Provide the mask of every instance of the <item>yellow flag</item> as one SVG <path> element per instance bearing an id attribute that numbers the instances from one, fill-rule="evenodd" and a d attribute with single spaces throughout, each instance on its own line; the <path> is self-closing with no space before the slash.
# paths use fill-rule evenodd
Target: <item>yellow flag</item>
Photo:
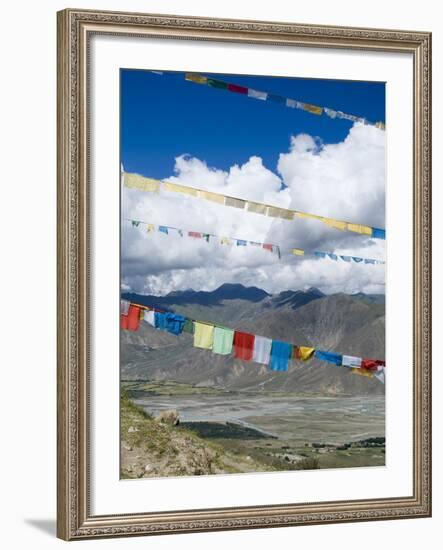
<path id="1" fill-rule="evenodd" d="M 347 223 L 347 229 L 350 231 L 356 232 L 361 234 L 372 235 L 372 228 L 368 226 L 357 224 Z"/>
<path id="2" fill-rule="evenodd" d="M 200 191 L 200 197 L 213 202 L 224 205 L 225 203 L 225 199 L 224 195 L 207 191 Z"/>
<path id="3" fill-rule="evenodd" d="M 186 80 L 201 84 L 207 84 L 207 78 L 201 75 L 193 73 L 186 73 L 185 78 Z"/>
<path id="4" fill-rule="evenodd" d="M 296 353 L 296 357 L 304 361 L 309 360 L 313 355 L 315 351 L 315 349 L 310 347 L 300 346 L 298 346 Z"/>
<path id="5" fill-rule="evenodd" d="M 267 205 L 264 204 L 251 201 L 247 201 L 247 210 L 250 212 L 261 214 L 266 214 L 267 209 Z"/>
<path id="6" fill-rule="evenodd" d="M 366 369 L 358 368 L 352 368 L 351 370 L 354 374 L 358 374 L 358 375 L 370 378 L 373 378 L 374 374 Z"/>
<path id="7" fill-rule="evenodd" d="M 309 213 L 302 212 L 296 211 L 295 214 L 296 217 L 308 219 L 316 219 L 322 221 L 324 221 L 325 218 L 321 217 L 323 216 L 316 215 Z"/>
<path id="8" fill-rule="evenodd" d="M 225 196 L 225 205 L 241 209 L 245 209 L 244 208 L 246 204 L 246 201 L 239 199 L 227 196 L 226 198 Z"/>
<path id="9" fill-rule="evenodd" d="M 317 115 L 321 115 L 323 112 L 323 108 L 315 105 L 304 103 L 303 106 L 304 110 Z"/>
<path id="10" fill-rule="evenodd" d="M 292 249 L 291 248 L 291 253 L 295 255 L 299 255 L 301 256 L 305 254 L 304 250 L 296 248 Z"/>
<path id="11" fill-rule="evenodd" d="M 124 185 L 129 188 L 133 188 L 138 189 L 143 191 L 156 192 L 160 189 L 160 181 L 149 178 L 144 177 L 137 174 L 124 173 Z"/>
<path id="12" fill-rule="evenodd" d="M 198 190 L 191 187 L 169 182 L 164 182 L 164 188 L 169 191 L 185 194 L 197 197 L 199 192 Z"/>
<path id="13" fill-rule="evenodd" d="M 323 219 L 324 223 L 325 223 L 331 227 L 333 227 L 340 230 L 345 230 L 347 225 L 346 222 L 341 221 L 332 219 L 330 218 L 325 218 Z"/>
<path id="14" fill-rule="evenodd" d="M 147 224 L 146 226 L 146 230 L 149 234 L 150 233 L 155 231 L 155 226 L 152 224 Z"/>
<path id="15" fill-rule="evenodd" d="M 293 211 L 282 208 L 274 207 L 269 205 L 267 215 L 270 217 L 275 217 L 290 220 L 292 221 L 294 217 L 294 213 Z"/>
<path id="16" fill-rule="evenodd" d="M 197 322 L 194 322 L 194 347 L 205 349 L 212 349 L 213 344 L 214 332 L 214 326 Z"/>
<path id="17" fill-rule="evenodd" d="M 231 245 L 232 243 L 231 239 L 228 237 L 221 237 L 220 243 L 223 245 Z"/>

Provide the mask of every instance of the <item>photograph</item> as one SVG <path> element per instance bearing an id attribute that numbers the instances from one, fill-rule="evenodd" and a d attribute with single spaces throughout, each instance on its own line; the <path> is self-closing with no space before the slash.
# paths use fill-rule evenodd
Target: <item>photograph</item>
<path id="1" fill-rule="evenodd" d="M 120 162 L 114 166 L 120 175 L 120 480 L 385 466 L 385 383 L 387 379 L 385 359 L 385 277 L 387 268 L 385 218 L 386 182 L 386 82 L 164 70 L 155 66 L 150 70 L 120 67 Z"/>

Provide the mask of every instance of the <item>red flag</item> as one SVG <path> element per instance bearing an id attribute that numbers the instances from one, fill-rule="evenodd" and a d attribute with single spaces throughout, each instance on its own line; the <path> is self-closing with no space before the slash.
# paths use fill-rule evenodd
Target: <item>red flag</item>
<path id="1" fill-rule="evenodd" d="M 380 360 L 368 359 L 362 359 L 361 368 L 364 368 L 368 370 L 377 370 L 378 366 L 385 366 L 385 361 Z"/>
<path id="2" fill-rule="evenodd" d="M 228 87 L 227 87 L 229 91 L 247 95 L 248 93 L 248 88 L 234 84 L 228 84 Z"/>
<path id="3" fill-rule="evenodd" d="M 138 307 L 131 304 L 129 308 L 128 315 L 121 315 L 121 329 L 129 330 L 133 331 L 137 331 L 139 327 L 140 317 L 140 312 L 141 308 Z"/>
<path id="4" fill-rule="evenodd" d="M 263 244 L 263 249 L 265 249 L 272 252 L 273 250 L 273 245 L 271 244 Z"/>
<path id="5" fill-rule="evenodd" d="M 235 330 L 234 339 L 234 354 L 235 358 L 244 360 L 248 361 L 252 360 L 253 355 L 253 351 L 255 336 L 252 334 L 236 331 Z"/>

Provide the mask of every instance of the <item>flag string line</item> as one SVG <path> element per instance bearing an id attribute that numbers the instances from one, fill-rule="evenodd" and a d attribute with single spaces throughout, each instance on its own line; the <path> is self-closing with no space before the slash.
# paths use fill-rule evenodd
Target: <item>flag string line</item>
<path id="1" fill-rule="evenodd" d="M 198 239 L 210 243 L 210 238 L 219 240 L 219 245 L 232 246 L 235 244 L 239 248 L 248 246 L 265 250 L 278 255 L 281 260 L 281 254 L 285 253 L 293 255 L 300 259 L 323 258 L 327 258 L 334 261 L 341 260 L 348 263 L 362 263 L 366 265 L 385 265 L 386 261 L 370 258 L 366 258 L 350 255 L 343 255 L 331 252 L 317 251 L 311 251 L 299 248 L 291 248 L 285 249 L 275 243 L 254 241 L 247 239 L 228 236 L 222 236 L 207 232 L 192 230 L 188 230 L 162 224 L 154 224 L 150 222 L 128 218 L 124 218 L 124 221 L 130 222 L 133 227 L 137 228 L 141 225 L 146 227 L 148 234 L 155 232 L 156 228 L 159 233 L 169 236 L 171 231 L 177 232 L 180 237 L 186 237 L 192 239 Z"/>
<path id="2" fill-rule="evenodd" d="M 373 238 L 385 240 L 386 236 L 385 229 L 378 228 L 365 225 L 336 219 L 305 212 L 270 205 L 254 201 L 243 199 L 171 182 L 150 178 L 133 173 L 123 172 L 124 187 L 137 189 L 143 191 L 156 193 L 163 189 L 170 192 L 180 193 L 189 196 L 206 200 L 224 206 L 226 206 L 253 213 L 264 215 L 271 218 L 283 219 L 289 221 L 293 221 L 295 217 L 305 219 L 314 219 L 320 221 L 328 226 L 339 230 L 352 232 L 365 235 Z"/>
<path id="3" fill-rule="evenodd" d="M 291 346 L 293 350 L 299 348 L 310 349 L 312 352 L 308 359 L 315 358 L 322 361 L 331 363 L 325 359 L 322 359 L 321 354 L 325 355 L 332 354 L 336 357 L 340 356 L 343 362 L 343 357 L 352 357 L 334 352 L 320 350 L 309 346 L 302 346 L 290 343 L 284 342 L 286 345 Z M 130 305 L 146 311 L 151 311 L 163 314 L 169 313 L 175 315 L 177 315 L 172 311 L 152 306 L 148 306 L 131 301 L 127 301 Z M 182 318 L 191 322 L 208 326 L 215 327 L 226 330 L 233 330 L 234 332 L 244 332 L 212 322 L 198 320 L 185 316 L 181 316 Z M 351 359 L 359 359 L 363 365 L 363 361 L 375 363 L 373 365 L 383 366 L 383 370 L 386 365 L 384 360 L 353 357 Z M 362 369 L 363 372 L 367 371 L 372 372 L 371 368 L 366 368 L 362 366 L 351 366 L 333 363 L 335 366 L 340 367 L 348 368 L 353 371 Z M 290 359 L 297 358 L 291 353 Z M 262 337 L 251 333 L 246 333 L 257 337 Z"/>

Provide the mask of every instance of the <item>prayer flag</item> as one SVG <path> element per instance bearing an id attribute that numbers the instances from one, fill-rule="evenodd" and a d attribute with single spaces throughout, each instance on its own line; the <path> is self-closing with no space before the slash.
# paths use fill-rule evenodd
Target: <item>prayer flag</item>
<path id="1" fill-rule="evenodd" d="M 134 227 L 138 227 L 140 223 L 139 221 L 133 220 L 132 221 L 132 226 Z"/>
<path id="2" fill-rule="evenodd" d="M 268 338 L 260 336 L 255 336 L 253 351 L 253 355 L 252 360 L 255 362 L 263 364 L 268 364 L 269 362 L 272 344 L 272 340 Z"/>
<path id="3" fill-rule="evenodd" d="M 322 221 L 331 227 L 341 230 L 345 230 L 347 225 L 346 222 L 341 221 L 332 219 L 330 218 L 323 218 L 323 220 Z"/>
<path id="4" fill-rule="evenodd" d="M 161 329 L 176 335 L 180 334 L 182 332 L 185 321 L 185 317 L 169 312 L 163 313 L 159 312 L 155 312 L 154 320 L 155 322 L 155 328 Z"/>
<path id="5" fill-rule="evenodd" d="M 248 241 L 244 240 L 237 239 L 236 242 L 237 246 L 247 246 L 247 242 Z"/>
<path id="6" fill-rule="evenodd" d="M 342 361 L 342 366 L 344 367 L 355 368 L 359 368 L 361 367 L 362 359 L 359 357 L 344 355 L 343 354 Z"/>
<path id="7" fill-rule="evenodd" d="M 158 229 L 158 231 L 163 233 L 168 234 L 168 227 L 166 226 L 159 226 Z"/>
<path id="8" fill-rule="evenodd" d="M 351 257 L 349 256 L 341 255 L 340 257 L 343 261 L 347 262 L 351 262 Z"/>
<path id="9" fill-rule="evenodd" d="M 368 359 L 362 359 L 361 366 L 363 368 L 370 370 L 376 370 L 380 366 L 385 366 L 385 361 L 380 360 Z"/>
<path id="10" fill-rule="evenodd" d="M 185 333 L 194 334 L 194 325 L 193 321 L 187 318 L 186 317 L 183 327 L 183 332 Z"/>
<path id="11" fill-rule="evenodd" d="M 160 189 L 160 181 L 149 178 L 144 177 L 137 174 L 124 173 L 124 185 L 129 188 L 133 188 L 138 189 L 143 191 L 156 192 Z"/>
<path id="12" fill-rule="evenodd" d="M 183 185 L 177 184 L 170 182 L 164 182 L 164 188 L 169 191 L 176 192 L 189 195 L 196 197 L 198 196 L 199 192 L 197 189 Z"/>
<path id="13" fill-rule="evenodd" d="M 147 224 L 146 226 L 146 230 L 149 234 L 150 233 L 154 231 L 155 231 L 155 226 L 152 224 Z"/>
<path id="14" fill-rule="evenodd" d="M 372 229 L 371 227 L 360 224 L 347 223 L 347 229 L 350 231 L 356 232 L 361 234 L 372 235 Z"/>
<path id="15" fill-rule="evenodd" d="M 359 368 L 352 368 L 351 371 L 352 373 L 357 374 L 364 377 L 373 378 L 374 374 L 370 371 L 365 369 Z"/>
<path id="16" fill-rule="evenodd" d="M 226 82 L 210 78 L 207 78 L 207 85 L 214 88 L 222 89 L 226 89 L 228 88 L 228 84 Z"/>
<path id="17" fill-rule="evenodd" d="M 292 346 L 287 343 L 274 340 L 272 343 L 271 354 L 270 366 L 271 370 L 278 371 L 288 371 L 288 366 L 289 360 L 291 356 L 292 350 Z"/>
<path id="18" fill-rule="evenodd" d="M 246 332 L 235 331 L 234 338 L 234 352 L 235 358 L 240 359 L 247 361 L 251 360 L 253 356 L 253 349 L 255 337 L 253 334 L 245 333 Z"/>
<path id="19" fill-rule="evenodd" d="M 248 88 L 243 86 L 241 86 L 234 84 L 230 83 L 226 86 L 229 91 L 241 94 L 243 94 L 247 95 L 248 93 Z"/>
<path id="20" fill-rule="evenodd" d="M 337 115 L 337 112 L 331 109 L 325 107 L 324 110 L 325 112 L 330 118 L 335 119 Z"/>
<path id="21" fill-rule="evenodd" d="M 320 115 L 322 114 L 323 110 L 323 108 L 318 106 L 306 103 L 303 103 L 302 106 L 303 109 L 313 114 Z"/>
<path id="22" fill-rule="evenodd" d="M 202 238 L 202 234 L 199 232 L 190 231 L 189 233 L 188 231 L 188 235 L 189 237 L 198 238 Z"/>
<path id="23" fill-rule="evenodd" d="M 129 307 L 127 315 L 121 315 L 121 321 L 120 325 L 122 329 L 133 331 L 137 331 L 139 327 L 140 317 L 140 308 L 131 304 Z"/>
<path id="24" fill-rule="evenodd" d="M 371 236 L 374 238 L 383 239 L 383 241 L 386 237 L 386 233 L 384 229 L 376 228 L 371 228 Z"/>
<path id="25" fill-rule="evenodd" d="M 272 252 L 273 250 L 273 245 L 268 243 L 265 243 L 262 245 L 263 249 L 264 249 Z"/>
<path id="26" fill-rule="evenodd" d="M 298 255 L 303 256 L 305 254 L 304 250 L 296 248 L 292 249 L 291 248 L 291 253 L 295 255 Z"/>
<path id="27" fill-rule="evenodd" d="M 250 201 L 248 201 L 247 204 L 247 208 L 248 212 L 251 212 L 266 215 L 267 207 L 268 209 L 267 205 Z"/>
<path id="28" fill-rule="evenodd" d="M 228 206 L 237 208 L 241 209 L 245 209 L 246 201 L 239 199 L 231 197 L 225 197 L 225 205 Z"/>
<path id="29" fill-rule="evenodd" d="M 200 197 L 213 202 L 224 205 L 225 203 L 225 199 L 224 195 L 219 194 L 208 191 L 200 191 Z"/>
<path id="30" fill-rule="evenodd" d="M 121 300 L 120 303 L 120 313 L 123 315 L 128 315 L 129 308 L 130 306 L 130 302 L 126 300 Z"/>
<path id="31" fill-rule="evenodd" d="M 234 330 L 222 327 L 216 326 L 214 330 L 213 349 L 212 347 L 213 353 L 224 355 L 231 354 L 233 346 Z"/>
<path id="32" fill-rule="evenodd" d="M 315 348 L 308 347 L 304 346 L 295 346 L 295 357 L 304 361 L 311 359 L 315 352 Z"/>
<path id="33" fill-rule="evenodd" d="M 282 208 L 274 207 L 269 205 L 267 215 L 270 217 L 275 217 L 293 221 L 294 216 L 294 212 L 293 211 Z"/>
<path id="34" fill-rule="evenodd" d="M 144 313 L 144 320 L 149 324 L 154 327 L 155 327 L 155 312 L 152 310 L 145 310 Z"/>
<path id="35" fill-rule="evenodd" d="M 206 84 L 208 79 L 205 77 L 201 75 L 193 73 L 187 73 L 186 72 L 185 77 L 186 80 L 201 84 Z"/>
<path id="36" fill-rule="evenodd" d="M 223 245 L 231 245 L 232 243 L 231 239 L 227 237 L 221 237 L 220 243 Z"/>
<path id="37" fill-rule="evenodd" d="M 316 350 L 314 355 L 317 359 L 325 361 L 336 365 L 337 366 L 341 366 L 342 362 L 342 355 L 332 352 L 322 351 L 320 350 Z"/>
<path id="38" fill-rule="evenodd" d="M 213 345 L 214 331 L 214 326 L 209 324 L 202 323 L 195 321 L 194 324 L 194 347 L 205 349 L 212 349 Z"/>
<path id="39" fill-rule="evenodd" d="M 250 97 L 262 100 L 266 100 L 268 95 L 267 93 L 251 89 L 252 88 L 248 88 L 248 97 Z"/>

